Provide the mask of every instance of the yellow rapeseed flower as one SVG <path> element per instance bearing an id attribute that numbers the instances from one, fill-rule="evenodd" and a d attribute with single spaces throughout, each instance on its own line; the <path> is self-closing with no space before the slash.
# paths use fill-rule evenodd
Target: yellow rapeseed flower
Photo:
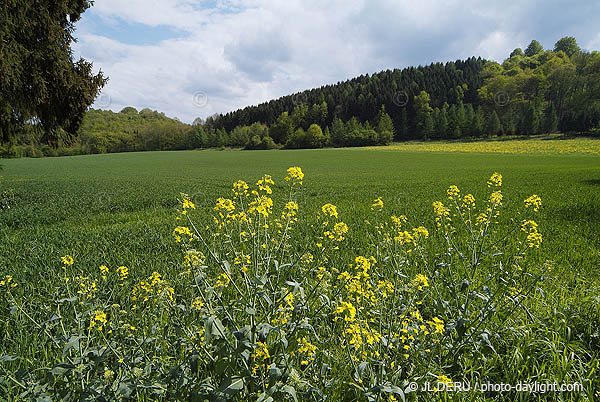
<path id="1" fill-rule="evenodd" d="M 371 211 L 380 211 L 384 208 L 384 204 L 381 197 L 378 197 L 378 198 L 374 200 L 371 206 Z"/>
<path id="2" fill-rule="evenodd" d="M 533 207 L 533 209 L 536 213 L 538 211 L 542 203 L 542 202 L 541 198 L 537 195 L 534 194 L 524 200 L 524 203 L 526 208 Z"/>
<path id="3" fill-rule="evenodd" d="M 322 213 L 326 216 L 338 218 L 338 214 L 336 206 L 332 204 L 328 203 L 324 205 L 323 205 L 321 209 Z"/>
<path id="4" fill-rule="evenodd" d="M 304 173 L 302 171 L 300 167 L 291 167 L 287 169 L 287 176 L 285 177 L 285 181 L 292 181 L 292 183 L 297 183 L 301 185 L 304 177 Z"/>
<path id="5" fill-rule="evenodd" d="M 61 261 L 65 266 L 69 266 L 73 265 L 74 261 L 73 257 L 69 255 L 64 255 L 66 256 L 61 257 Z"/>
<path id="6" fill-rule="evenodd" d="M 501 187 L 502 185 L 502 175 L 496 172 L 492 174 L 492 175 L 488 181 L 487 183 L 488 187 Z"/>
<path id="7" fill-rule="evenodd" d="M 90 319 L 90 323 L 88 329 L 89 330 L 95 329 L 102 332 L 104 324 L 107 322 L 107 317 L 105 313 L 101 311 L 98 310 L 93 312 L 91 317 Z"/>

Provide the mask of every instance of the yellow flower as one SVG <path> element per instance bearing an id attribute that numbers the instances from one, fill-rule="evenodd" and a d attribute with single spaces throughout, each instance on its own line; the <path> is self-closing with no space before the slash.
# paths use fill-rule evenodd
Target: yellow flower
<path id="1" fill-rule="evenodd" d="M 301 185 L 304 177 L 304 173 L 302 171 L 300 167 L 291 167 L 287 169 L 287 176 L 285 177 L 285 181 L 292 181 L 293 183 L 297 183 Z"/>
<path id="2" fill-rule="evenodd" d="M 386 280 L 380 280 L 377 285 L 384 298 L 388 296 L 388 294 L 390 294 L 394 292 L 394 287 L 392 283 Z"/>
<path id="3" fill-rule="evenodd" d="M 348 231 L 348 226 L 343 222 L 339 222 L 334 225 L 334 226 L 331 232 L 325 232 L 328 237 L 333 240 L 336 241 L 340 242 L 344 240 L 344 236 Z"/>
<path id="4" fill-rule="evenodd" d="M 447 191 L 448 197 L 449 200 L 453 200 L 458 199 L 460 192 L 459 188 L 455 185 L 451 185 L 448 189 Z"/>
<path id="5" fill-rule="evenodd" d="M 245 181 L 239 180 L 233 183 L 232 193 L 233 192 L 235 197 L 244 196 L 248 195 L 248 190 L 249 186 L 248 185 Z"/>
<path id="6" fill-rule="evenodd" d="M 384 204 L 381 197 L 378 197 L 378 198 L 374 200 L 371 206 L 371 211 L 380 211 L 383 209 L 384 205 Z"/>
<path id="7" fill-rule="evenodd" d="M 534 194 L 526 199 L 524 201 L 526 208 L 533 206 L 534 213 L 538 211 L 542 203 L 542 202 L 541 198 L 537 195 Z"/>
<path id="8" fill-rule="evenodd" d="M 355 321 L 356 313 L 356 308 L 350 302 L 346 302 L 342 301 L 339 306 L 338 306 L 334 312 L 334 313 L 339 315 L 342 314 L 344 315 L 344 321 L 348 322 L 352 322 Z M 336 317 L 335 320 L 336 320 L 340 317 Z"/>
<path id="9" fill-rule="evenodd" d="M 429 237 L 429 233 L 427 229 L 425 227 L 421 226 L 420 226 L 416 228 L 413 228 L 413 232 L 412 236 L 416 239 L 424 238 L 425 239 Z"/>
<path id="10" fill-rule="evenodd" d="M 287 202 L 284 208 L 284 212 L 281 214 L 287 217 L 291 217 L 296 215 L 298 211 L 298 205 L 297 203 L 293 201 L 288 201 L 290 202 Z"/>
<path id="11" fill-rule="evenodd" d="M 490 202 L 491 203 L 493 207 L 498 207 L 502 205 L 502 201 L 503 197 L 501 192 L 502 191 L 498 190 L 494 192 L 490 195 L 489 203 Z"/>
<path id="12" fill-rule="evenodd" d="M 103 326 L 107 321 L 107 317 L 105 313 L 101 311 L 97 310 L 92 313 L 88 330 L 97 329 L 98 331 L 102 331 L 103 330 Z"/>
<path id="13" fill-rule="evenodd" d="M 397 227 L 395 228 L 400 229 L 401 225 L 407 222 L 407 217 L 403 215 L 398 216 L 400 217 L 393 216 L 391 217 L 392 223 Z"/>
<path id="14" fill-rule="evenodd" d="M 180 195 L 182 204 L 182 208 L 184 209 L 184 215 L 186 211 L 185 210 L 190 209 L 195 209 L 195 205 L 194 204 L 190 199 L 188 195 L 184 193 L 181 193 Z"/>
<path id="15" fill-rule="evenodd" d="M 196 297 L 192 302 L 191 307 L 192 310 L 200 311 L 204 305 L 204 303 L 200 297 Z"/>
<path id="16" fill-rule="evenodd" d="M 530 232 L 527 237 L 527 243 L 530 248 L 539 248 L 542 242 L 542 236 L 539 232 L 536 231 Z"/>
<path id="17" fill-rule="evenodd" d="M 229 213 L 235 210 L 235 204 L 233 200 L 220 197 L 217 200 L 215 207 L 213 209 L 216 211 L 224 211 L 228 213 Z"/>
<path id="18" fill-rule="evenodd" d="M 297 338 L 298 346 L 297 352 L 307 358 L 308 360 L 305 359 L 301 361 L 301 365 L 308 365 L 309 361 L 314 361 L 317 347 L 309 342 L 305 337 Z"/>
<path id="19" fill-rule="evenodd" d="M 452 380 L 448 377 L 444 375 L 439 375 L 441 376 L 437 376 L 438 381 L 446 386 L 447 389 L 452 389 L 453 385 Z"/>
<path id="20" fill-rule="evenodd" d="M 429 285 L 427 276 L 426 276 L 422 274 L 417 274 L 414 279 L 413 282 L 413 286 L 414 286 L 419 290 L 423 290 L 424 287 L 428 287 Z"/>
<path id="21" fill-rule="evenodd" d="M 13 288 L 19 285 L 17 283 L 13 281 L 13 277 L 10 275 L 6 275 L 4 279 L 0 281 L 0 287 L 6 286 L 7 287 L 11 287 Z"/>
<path id="22" fill-rule="evenodd" d="M 227 287 L 229 284 L 231 280 L 229 276 L 225 273 L 221 273 L 217 278 L 217 280 L 215 284 L 215 287 Z"/>
<path id="23" fill-rule="evenodd" d="M 69 255 L 67 255 L 62 257 L 61 256 L 61 261 L 65 266 L 69 266 L 73 265 L 74 261 L 73 257 Z"/>
<path id="24" fill-rule="evenodd" d="M 271 214 L 273 205 L 273 201 L 271 198 L 264 195 L 259 196 L 249 204 L 249 208 L 248 212 L 251 213 L 255 212 L 262 215 L 266 218 Z"/>
<path id="25" fill-rule="evenodd" d="M 431 321 L 427 321 L 427 325 L 428 323 L 434 331 L 436 333 L 443 334 L 444 330 L 444 321 L 436 317 L 434 317 Z"/>
<path id="26" fill-rule="evenodd" d="M 127 279 L 128 275 L 128 268 L 124 266 L 119 266 L 116 271 L 119 275 L 121 280 L 123 280 Z"/>
<path id="27" fill-rule="evenodd" d="M 475 206 L 475 199 L 473 195 L 472 194 L 468 194 L 464 196 L 462 201 L 463 207 L 467 208 L 471 208 Z"/>
<path id="28" fill-rule="evenodd" d="M 324 205 L 323 205 L 321 209 L 323 214 L 326 216 L 338 218 L 338 214 L 336 206 L 332 204 L 328 203 Z"/>
<path id="29" fill-rule="evenodd" d="M 274 181 L 273 181 L 271 176 L 269 175 L 264 175 L 256 184 L 258 187 L 259 191 L 263 191 L 267 194 L 272 194 L 272 190 L 270 186 L 270 185 L 274 185 Z"/>
<path id="30" fill-rule="evenodd" d="M 447 220 L 449 221 L 450 219 L 450 210 L 444 206 L 442 202 L 438 201 L 434 201 L 432 205 L 433 205 L 436 223 L 438 228 L 441 227 L 442 223 Z"/>
<path id="31" fill-rule="evenodd" d="M 172 235 L 177 243 L 182 241 L 182 236 L 184 235 L 188 236 L 188 237 L 190 241 L 193 239 L 193 235 L 189 228 L 180 226 L 174 229 Z"/>
<path id="32" fill-rule="evenodd" d="M 502 175 L 496 172 L 492 174 L 492 175 L 488 181 L 487 183 L 488 187 L 501 187 L 502 185 Z"/>

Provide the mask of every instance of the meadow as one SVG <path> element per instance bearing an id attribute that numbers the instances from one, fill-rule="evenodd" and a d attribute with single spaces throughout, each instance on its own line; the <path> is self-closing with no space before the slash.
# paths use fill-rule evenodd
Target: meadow
<path id="1" fill-rule="evenodd" d="M 474 147 L 470 152 L 428 152 L 402 145 L 378 148 L 271 151 L 208 150 L 111 154 L 54 158 L 5 160 L 1 186 L 15 189 L 11 208 L 0 211 L 0 278 L 5 278 L 0 293 L 0 400 L 60 400 L 104 400 L 133 398 L 137 400 L 389 400 L 414 399 L 595 400 L 599 398 L 600 262 L 600 165 L 597 140 L 574 141 L 567 153 L 533 145 L 526 153 L 513 143 L 488 154 Z M 410 392 L 411 381 L 446 383 L 455 381 L 582 383 L 584 391 L 542 394 L 477 392 Z M 461 218 L 451 204 L 470 192 L 479 208 L 489 207 L 490 238 L 459 228 Z M 219 197 L 232 198 L 232 182 L 245 179 L 251 190 L 263 178 L 256 194 L 273 199 L 273 211 L 252 210 L 250 192 L 246 205 L 236 198 L 236 209 L 214 203 Z M 544 239 L 539 248 L 527 246 L 522 225 L 532 211 L 523 202 L 534 193 L 543 201 L 534 218 Z M 265 241 L 248 241 L 241 232 L 240 204 L 273 244 L 274 253 Z M 389 352 L 403 335 L 396 332 L 413 319 L 415 336 L 396 352 Z M 477 255 L 473 271 L 461 268 L 460 244 Z M 495 172 L 502 174 L 501 204 L 489 197 L 497 184 L 486 185 Z M 431 206 L 435 200 L 450 206 L 447 222 L 444 212 Z M 288 167 L 301 167 L 304 178 L 290 177 Z M 185 229 L 189 218 L 198 227 L 187 237 Z M 403 214 L 407 230 L 392 225 Z M 460 197 L 448 188 L 454 184 L 462 191 Z M 353 301 L 357 311 L 351 313 L 347 305 Z M 335 204 L 335 214 L 323 205 Z M 265 307 L 258 299 L 272 300 Z"/>

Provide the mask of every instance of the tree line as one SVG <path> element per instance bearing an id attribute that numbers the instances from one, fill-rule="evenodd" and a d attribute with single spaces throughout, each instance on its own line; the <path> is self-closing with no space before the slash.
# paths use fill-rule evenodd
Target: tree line
<path id="1" fill-rule="evenodd" d="M 477 138 L 502 135 L 524 135 L 559 132 L 570 133 L 598 133 L 600 129 L 600 53 L 581 51 L 574 37 L 565 37 L 556 42 L 553 50 L 546 50 L 534 39 L 525 50 L 517 48 L 501 63 L 475 58 L 452 62 L 385 71 L 306 91 L 203 120 L 198 118 L 191 126 L 168 118 L 164 114 L 146 109 L 139 111 L 128 106 L 119 113 L 97 110 L 87 111 L 75 135 L 59 135 L 55 143 L 50 143 L 42 125 L 26 123 L 11 140 L 0 146 L 0 154 L 7 155 L 35 156 L 65 154 L 231 147 L 250 149 L 341 147 L 389 144 L 393 141 Z"/>

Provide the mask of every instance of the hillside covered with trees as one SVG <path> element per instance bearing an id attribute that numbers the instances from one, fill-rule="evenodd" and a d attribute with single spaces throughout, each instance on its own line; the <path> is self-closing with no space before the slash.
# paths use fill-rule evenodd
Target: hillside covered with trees
<path id="1" fill-rule="evenodd" d="M 48 143 L 41 127 L 29 125 L 10 143 L 5 143 L 0 149 L 3 155 L 21 156 L 228 147 L 242 147 L 249 149 L 343 147 L 387 144 L 393 141 L 460 139 L 508 135 L 528 135 L 559 132 L 574 134 L 598 133 L 600 129 L 600 52 L 581 51 L 574 37 L 565 37 L 556 42 L 553 50 L 546 50 L 534 39 L 524 51 L 517 47 L 502 64 L 477 58 L 402 69 L 388 70 L 313 89 L 203 120 L 197 118 L 192 126 L 167 118 L 164 114 L 146 109 L 141 111 L 128 107 L 117 113 L 92 109 L 88 111 L 75 138 L 58 144 L 58 148 Z"/>

